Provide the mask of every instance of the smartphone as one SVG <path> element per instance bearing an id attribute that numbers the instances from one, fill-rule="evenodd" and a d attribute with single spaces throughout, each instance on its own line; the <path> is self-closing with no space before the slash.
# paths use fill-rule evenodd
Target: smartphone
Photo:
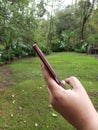
<path id="1" fill-rule="evenodd" d="M 42 61 L 51 75 L 58 85 L 59 85 L 64 88 L 65 88 L 65 86 L 60 80 L 55 72 L 49 63 L 40 49 L 37 44 L 33 44 L 33 46 L 34 50 L 35 50 Z"/>

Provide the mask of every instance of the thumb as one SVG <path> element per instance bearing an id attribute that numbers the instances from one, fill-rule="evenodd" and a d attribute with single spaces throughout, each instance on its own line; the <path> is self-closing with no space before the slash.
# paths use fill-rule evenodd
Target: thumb
<path id="1" fill-rule="evenodd" d="M 52 94 L 56 92 L 55 91 L 59 89 L 60 87 L 55 81 L 52 77 L 47 69 L 43 63 L 41 65 L 41 69 L 45 80 L 48 87 Z"/>

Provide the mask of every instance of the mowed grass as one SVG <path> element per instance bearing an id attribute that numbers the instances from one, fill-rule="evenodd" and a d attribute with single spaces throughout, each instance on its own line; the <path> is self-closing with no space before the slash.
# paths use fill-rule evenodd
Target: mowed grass
<path id="1" fill-rule="evenodd" d="M 2 72 L 2 70 L 8 70 L 9 74 L 5 72 L 5 76 L 3 73 L 0 73 L 0 80 L 2 83 L 2 80 L 8 80 L 5 82 L 9 82 L 9 86 L 4 88 L 0 95 L 0 130 L 76 130 L 67 122 L 57 113 L 56 113 L 50 105 L 47 91 L 45 82 L 44 81 L 40 68 L 40 60 L 38 57 L 34 57 L 36 58 L 23 59 L 4 66 L 0 67 L 0 72 Z M 60 78 L 60 79 L 64 79 L 71 76 L 76 76 L 81 81 L 88 93 L 97 111 L 98 109 L 98 59 L 94 56 L 90 56 L 82 54 L 74 53 L 56 53 L 48 56 L 47 57 L 47 58 L 54 69 Z"/>

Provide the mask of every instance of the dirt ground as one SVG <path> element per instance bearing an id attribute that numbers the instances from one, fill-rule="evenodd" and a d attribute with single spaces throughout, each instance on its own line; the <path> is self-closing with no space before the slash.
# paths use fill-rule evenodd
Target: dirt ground
<path id="1" fill-rule="evenodd" d="M 0 70 L 0 92 L 4 91 L 5 88 L 11 85 L 11 83 L 9 79 L 9 77 L 11 74 L 11 70 L 9 68 L 5 67 L 1 67 Z"/>

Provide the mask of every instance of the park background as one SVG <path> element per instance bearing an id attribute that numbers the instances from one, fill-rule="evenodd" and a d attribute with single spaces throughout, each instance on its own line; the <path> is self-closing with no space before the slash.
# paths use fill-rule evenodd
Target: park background
<path id="1" fill-rule="evenodd" d="M 47 130 L 59 130 L 63 129 L 67 130 L 74 130 L 74 128 L 67 122 L 57 113 L 53 110 L 49 102 L 46 86 L 42 74 L 40 70 L 40 59 L 36 55 L 32 47 L 32 45 L 36 42 L 44 53 L 58 75 L 62 79 L 73 75 L 77 77 L 81 81 L 90 97 L 97 111 L 98 111 L 98 47 L 98 0 L 70 0 L 70 4 L 66 4 L 66 0 L 24 0 L 0 0 L 0 130 Z"/>

